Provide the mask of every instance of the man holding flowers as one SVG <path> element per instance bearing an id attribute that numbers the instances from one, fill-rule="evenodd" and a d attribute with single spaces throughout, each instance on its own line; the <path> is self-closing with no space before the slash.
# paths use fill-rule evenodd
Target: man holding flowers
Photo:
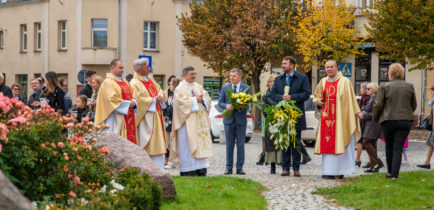
<path id="1" fill-rule="evenodd" d="M 301 137 L 301 131 L 306 129 L 306 123 L 304 107 L 304 102 L 309 98 L 311 90 L 307 76 L 296 72 L 295 70 L 296 62 L 295 58 L 288 56 L 283 58 L 282 65 L 283 74 L 282 74 L 275 78 L 274 84 L 271 91 L 271 96 L 274 101 L 283 101 L 281 100 L 290 101 L 294 99 L 296 107 L 301 110 L 302 115 L 299 119 L 295 126 L 296 134 L 296 139 L 295 144 L 291 143 L 288 148 L 282 151 L 282 167 L 283 171 L 282 176 L 289 176 L 291 171 L 289 171 L 291 164 L 294 171 L 294 177 L 302 177 L 299 171 L 301 155 L 300 153 L 302 145 L 300 141 Z M 292 156 L 292 162 L 291 159 L 291 154 Z"/>
<path id="2" fill-rule="evenodd" d="M 229 111 L 230 114 L 225 116 L 223 120 L 226 139 L 226 170 L 223 174 L 227 175 L 232 174 L 234 150 L 235 143 L 237 146 L 237 151 L 236 174 L 241 175 L 245 175 L 243 168 L 245 155 L 244 154 L 244 147 L 246 131 L 248 106 L 251 99 L 250 95 L 251 93 L 249 86 L 241 82 L 242 72 L 239 68 L 235 68 L 230 71 L 230 83 L 222 87 L 219 99 L 218 106 Z"/>

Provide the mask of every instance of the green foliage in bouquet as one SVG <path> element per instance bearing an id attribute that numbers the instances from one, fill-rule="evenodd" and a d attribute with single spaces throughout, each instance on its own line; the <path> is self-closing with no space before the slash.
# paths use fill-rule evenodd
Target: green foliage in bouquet
<path id="1" fill-rule="evenodd" d="M 285 150 L 289 147 L 290 143 L 294 143 L 294 147 L 300 140 L 296 138 L 296 125 L 299 119 L 302 115 L 302 111 L 297 107 L 294 100 L 286 101 L 282 100 L 282 101 L 275 105 L 266 107 L 264 110 L 267 114 L 266 132 L 269 134 L 271 139 L 274 139 L 274 144 L 277 149 Z"/>
<path id="2" fill-rule="evenodd" d="M 263 105 L 259 99 L 258 101 L 258 97 L 262 95 L 265 91 L 262 91 L 252 95 L 250 94 L 246 94 L 246 92 L 250 89 L 248 88 L 247 88 L 243 91 L 239 93 L 233 93 L 232 88 L 227 88 L 227 92 L 229 99 L 230 104 L 233 106 L 234 110 L 242 111 L 248 108 L 250 104 L 260 107 Z M 225 109 L 222 113 L 222 116 L 226 118 L 231 118 L 232 116 L 233 111 Z"/>

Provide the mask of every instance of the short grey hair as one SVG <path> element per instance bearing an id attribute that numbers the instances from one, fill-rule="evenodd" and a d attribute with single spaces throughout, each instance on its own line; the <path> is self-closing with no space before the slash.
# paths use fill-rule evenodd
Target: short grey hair
<path id="1" fill-rule="evenodd" d="M 242 70 L 238 68 L 232 68 L 234 69 L 230 70 L 231 73 L 234 72 L 238 73 L 241 77 L 242 75 Z"/>
<path id="2" fill-rule="evenodd" d="M 141 59 L 136 59 L 133 63 L 134 70 L 137 71 L 141 68 L 144 64 L 149 65 L 149 61 L 148 58 L 139 58 Z"/>
<path id="3" fill-rule="evenodd" d="M 360 84 L 360 87 L 365 90 L 366 90 L 366 86 L 370 83 L 368 82 L 364 82 Z"/>
<path id="4" fill-rule="evenodd" d="M 190 66 L 188 66 L 184 68 L 183 71 L 183 76 L 187 75 L 189 71 L 195 70 L 194 67 Z"/>

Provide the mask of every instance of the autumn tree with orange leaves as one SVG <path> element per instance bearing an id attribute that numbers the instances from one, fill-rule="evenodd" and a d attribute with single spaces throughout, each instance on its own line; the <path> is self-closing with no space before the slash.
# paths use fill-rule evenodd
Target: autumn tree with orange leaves
<path id="1" fill-rule="evenodd" d="M 327 59 L 333 59 L 339 62 L 343 61 L 347 56 L 356 56 L 362 54 L 358 49 L 358 45 L 364 42 L 364 39 L 358 38 L 359 30 L 354 28 L 353 24 L 355 17 L 353 13 L 354 8 L 345 4 L 345 0 L 325 0 L 320 3 L 316 3 L 312 0 L 308 0 L 304 6 L 297 9 L 300 15 L 296 17 L 297 24 L 292 26 L 296 34 L 296 39 L 297 53 L 303 57 L 303 67 L 306 72 L 310 70 L 313 65 L 323 65 Z"/>
<path id="2" fill-rule="evenodd" d="M 202 2 L 193 1 L 190 5 L 191 12 L 182 14 L 178 21 L 180 28 L 183 33 L 183 43 L 192 55 L 197 56 L 205 62 L 208 67 L 212 69 L 221 76 L 227 75 L 230 70 L 235 67 L 240 68 L 243 72 L 244 76 L 252 86 L 252 93 L 260 91 L 260 73 L 271 70 L 271 68 L 264 68 L 267 63 L 281 60 L 283 56 L 292 55 L 294 50 L 293 35 L 290 28 L 291 25 L 295 24 L 293 16 L 297 6 L 294 1 L 288 0 L 205 0 Z"/>

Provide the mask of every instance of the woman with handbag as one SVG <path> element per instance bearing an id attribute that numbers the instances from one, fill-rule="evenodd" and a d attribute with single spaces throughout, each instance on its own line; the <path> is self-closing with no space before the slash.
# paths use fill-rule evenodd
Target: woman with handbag
<path id="1" fill-rule="evenodd" d="M 417 167 L 428 169 L 430 169 L 430 161 L 433 153 L 434 143 L 434 130 L 433 115 L 434 105 L 434 85 L 430 87 L 432 97 L 428 103 L 431 108 L 430 116 L 431 116 L 428 122 L 428 125 L 431 126 L 431 131 L 429 135 L 426 143 L 427 145 L 427 151 L 426 158 L 423 164 L 418 164 Z"/>

